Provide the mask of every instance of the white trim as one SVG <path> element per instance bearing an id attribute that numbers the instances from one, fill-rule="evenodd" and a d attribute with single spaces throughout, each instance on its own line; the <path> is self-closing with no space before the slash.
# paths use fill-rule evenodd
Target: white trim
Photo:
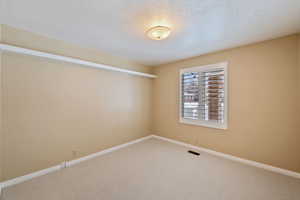
<path id="1" fill-rule="evenodd" d="M 128 146 L 134 144 L 144 141 L 148 139 L 154 138 L 162 140 L 197 150 L 227 159 L 238 162 L 248 165 L 260 168 L 277 173 L 288 176 L 300 179 L 300 173 L 271 166 L 271 165 L 264 164 L 257 162 L 237 157 L 223 153 L 204 148 L 196 146 L 175 140 L 155 135 L 151 135 L 144 137 L 140 138 L 127 143 L 122 144 L 87 156 L 74 160 L 69 161 L 65 161 L 58 165 L 45 169 L 12 179 L 0 183 L 0 195 L 1 193 L 1 189 L 27 181 L 37 177 L 57 171 L 75 165 L 84 161 L 89 160 L 102 155 L 115 151 Z"/>
<path id="2" fill-rule="evenodd" d="M 221 124 L 215 123 L 208 121 L 197 120 L 189 119 L 180 118 L 180 121 L 178 122 L 191 125 L 193 125 L 207 127 L 209 128 L 222 129 L 226 130 L 227 129 L 227 125 L 225 123 Z"/>
<path id="3" fill-rule="evenodd" d="M 57 165 L 55 166 L 38 171 L 22 176 L 2 182 L 1 183 L 1 188 L 9 187 L 10 186 L 21 183 L 28 180 L 53 172 L 57 171 L 61 169 L 61 165 Z"/>
<path id="4" fill-rule="evenodd" d="M 87 66 L 89 67 L 102 69 L 127 73 L 133 75 L 141 76 L 151 78 L 155 78 L 158 76 L 151 74 L 145 73 L 129 70 L 119 68 L 106 65 L 83 60 L 75 58 L 63 56 L 58 55 L 34 50 L 23 48 L 11 45 L 0 43 L 0 50 L 5 51 L 13 52 L 15 53 L 28 55 L 46 58 L 76 64 Z"/>
<path id="5" fill-rule="evenodd" d="M 150 135 L 145 137 L 144 137 L 131 141 L 130 142 L 115 146 L 96 153 L 91 154 L 87 156 L 79 158 L 79 159 L 69 161 L 65 161 L 58 165 L 48 168 L 38 171 L 22 176 L 2 182 L 0 182 L 0 195 L 1 193 L 1 189 L 27 181 L 40 176 L 54 172 L 75 165 L 84 161 L 89 160 L 102 155 L 115 151 L 133 144 L 135 144 L 151 138 L 154 136 Z"/>
<path id="6" fill-rule="evenodd" d="M 215 151 L 205 148 L 196 146 L 182 142 L 175 140 L 159 136 L 155 135 L 153 135 L 153 138 L 159 139 L 176 144 L 190 148 L 204 152 L 220 157 L 234 161 L 242 163 L 248 165 L 263 169 L 277 173 L 295 178 L 300 179 L 300 173 L 284 169 L 265 164 L 241 158 L 227 154 Z"/>
<path id="7" fill-rule="evenodd" d="M 67 162 L 67 167 L 69 167 L 77 164 L 84 161 L 89 160 L 102 155 L 115 151 L 128 146 L 134 144 L 138 143 L 151 138 L 154 136 L 150 135 L 145 137 L 137 139 L 133 141 L 116 146 L 108 149 L 106 149 L 102 151 L 94 153 L 84 157 L 78 158 L 80 159 L 72 160 Z"/>
<path id="8" fill-rule="evenodd" d="M 228 105 L 229 107 L 228 100 L 228 63 L 229 62 L 225 61 L 224 62 L 213 64 L 201 66 L 192 67 L 180 69 L 179 78 L 179 122 L 182 123 L 192 125 L 202 126 L 212 128 L 220 129 L 224 129 L 224 130 L 228 128 L 228 109 L 229 111 Z M 182 118 L 182 82 L 181 78 L 183 73 L 190 72 L 200 72 L 210 70 L 212 69 L 224 69 L 224 75 L 225 79 L 224 84 L 224 98 L 225 102 L 224 111 L 224 123 L 221 124 L 210 121 L 197 120 L 187 119 Z"/>

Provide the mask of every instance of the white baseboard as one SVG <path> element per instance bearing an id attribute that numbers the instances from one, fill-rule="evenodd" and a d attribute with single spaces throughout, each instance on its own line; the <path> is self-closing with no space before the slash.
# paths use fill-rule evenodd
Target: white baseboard
<path id="1" fill-rule="evenodd" d="M 32 179 L 32 178 L 41 176 L 52 172 L 57 171 L 61 169 L 61 166 L 59 165 L 55 165 L 57 166 L 53 166 L 49 168 L 48 168 L 38 171 L 22 176 L 17 177 L 13 179 L 7 180 L 8 181 L 1 182 L 1 188 L 3 188 L 17 184 Z"/>
<path id="2" fill-rule="evenodd" d="M 134 144 L 138 143 L 151 138 L 154 136 L 150 135 L 145 137 L 144 137 L 119 145 L 113 147 L 99 152 L 88 155 L 89 156 L 82 157 L 78 159 L 69 161 L 65 161 L 58 165 L 38 171 L 22 176 L 18 177 L 2 182 L 0 182 L 0 194 L 1 196 L 1 191 L 3 188 L 18 184 L 40 176 L 54 172 L 74 165 L 87 160 L 109 153 L 128 146 Z"/>
<path id="3" fill-rule="evenodd" d="M 151 135 L 141 138 L 135 140 L 127 143 L 112 147 L 113 148 L 106 149 L 102 151 L 94 153 L 84 157 L 78 158 L 80 159 L 72 160 L 67 162 L 67 167 L 69 167 L 84 161 L 92 159 L 98 156 L 100 156 L 117 150 L 128 146 L 134 144 L 138 143 L 151 138 L 154 136 Z"/>
<path id="4" fill-rule="evenodd" d="M 280 168 L 265 164 L 249 160 L 241 158 L 227 154 L 219 152 L 204 148 L 196 146 L 182 142 L 175 140 L 159 136 L 155 135 L 152 135 L 153 138 L 155 138 L 170 142 L 176 144 L 190 148 L 204 152 L 217 156 L 242 163 L 248 165 L 260 168 L 267 170 L 284 175 L 300 179 L 300 173 Z"/>
<path id="5" fill-rule="evenodd" d="M 166 141 L 183 146 L 204 152 L 217 156 L 252 166 L 260 168 L 281 174 L 292 177 L 300 179 L 300 173 L 288 170 L 257 162 L 241 158 L 223 153 L 200 147 L 189 144 L 175 140 L 155 135 L 150 135 L 145 137 L 134 140 L 130 142 L 115 146 L 111 148 L 95 153 L 89 155 L 78 159 L 69 161 L 65 161 L 58 165 L 45 169 L 12 179 L 0 183 L 0 195 L 2 189 L 13 185 L 21 183 L 34 178 L 66 168 L 75 165 L 84 161 L 89 160 L 102 155 L 115 151 L 128 146 L 134 144 L 144 141 L 151 138 L 154 138 Z"/>

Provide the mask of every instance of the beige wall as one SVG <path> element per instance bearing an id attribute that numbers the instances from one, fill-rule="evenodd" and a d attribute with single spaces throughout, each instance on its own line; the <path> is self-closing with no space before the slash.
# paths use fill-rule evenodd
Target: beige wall
<path id="1" fill-rule="evenodd" d="M 300 101 L 300 34 L 298 34 L 298 73 L 299 77 L 298 82 L 299 84 L 298 85 L 299 89 L 298 87 L 299 91 L 298 89 L 299 93 L 298 92 L 299 96 L 299 103 Z M 299 107 L 299 114 L 300 112 L 300 105 Z M 300 121 L 300 118 L 299 119 Z M 299 123 L 300 125 L 300 122 Z"/>
<path id="2" fill-rule="evenodd" d="M 4 150 L 3 179 L 5 180 L 51 166 L 61 162 L 85 155 L 116 145 L 130 141 L 150 134 L 152 79 L 122 73 L 84 67 L 77 65 L 34 57 L 4 52 L 2 59 L 3 106 Z M 125 68 L 148 72 L 148 68 L 126 60 L 105 55 L 93 50 L 81 48 L 26 32 L 3 26 L 3 39 L 5 43 L 65 55 L 77 57 Z"/>
<path id="3" fill-rule="evenodd" d="M 2 72 L 1 74 L 2 70 L 2 53 L 0 50 L 0 182 L 2 179 L 2 172 L 3 160 L 2 162 L 3 158 L 3 138 L 2 121 Z M 0 24 L 0 42 L 2 39 L 2 27 Z"/>
<path id="4" fill-rule="evenodd" d="M 2 175 L 3 159 L 3 138 L 2 121 L 2 83 L 1 85 L 2 81 L 2 54 L 0 51 L 0 182 L 2 179 Z"/>
<path id="5" fill-rule="evenodd" d="M 300 34 L 298 34 L 298 96 L 299 94 L 298 98 L 298 102 L 300 102 Z M 300 104 L 298 108 L 298 113 L 300 113 Z M 300 123 L 300 117 L 298 117 L 299 121 L 299 125 Z"/>
<path id="6" fill-rule="evenodd" d="M 115 66 L 121 68 L 129 69 L 147 73 L 152 71 L 152 67 L 147 67 L 142 65 L 120 57 L 115 57 L 105 53 L 97 50 L 92 49 L 88 48 L 82 48 L 82 47 L 46 37 L 30 32 L 14 28 L 6 25 L 2 25 L 3 32 L 2 35 L 2 42 L 5 43 L 35 50 L 39 50 L 45 52 L 55 53 L 56 54 L 65 56 L 69 56 L 103 64 L 107 64 L 111 66 Z"/>
<path id="7" fill-rule="evenodd" d="M 299 116 L 297 112 L 298 103 L 297 85 L 300 78 L 297 67 L 298 42 L 299 38 L 296 34 L 291 36 L 277 39 L 256 44 L 197 57 L 161 66 L 155 68 L 155 72 L 158 76 L 158 79 L 154 80 L 154 87 L 153 104 L 154 108 L 153 123 L 153 130 L 155 134 L 179 140 L 225 153 L 260 162 L 283 168 L 300 172 L 300 158 L 299 154 L 300 150 L 300 135 Z M 229 130 L 221 130 L 190 125 L 183 124 L 179 123 L 179 70 L 184 67 L 199 66 L 209 64 L 217 63 L 223 61 L 229 61 Z"/>
<path id="8" fill-rule="evenodd" d="M 85 155 L 153 133 L 256 161 L 300 172 L 300 158 L 297 152 L 300 152 L 299 116 L 296 108 L 300 109 L 297 101 L 300 97 L 300 90 L 295 90 L 297 83 L 300 89 L 300 34 L 274 40 L 206 55 L 154 68 L 159 77 L 154 81 L 150 79 L 116 72 L 88 68 L 77 65 L 39 58 L 5 52 L 0 58 L 1 78 L 0 105 L 2 105 L 2 127 L 0 126 L 0 179 L 5 180 L 51 166 L 61 162 Z M 182 124 L 178 122 L 179 68 L 215 63 L 229 60 L 229 130 L 220 130 Z M 83 48 L 2 25 L 2 42 L 19 46 L 88 60 L 143 72 L 150 72 L 154 70 L 122 58 L 117 58 L 92 49 Z M 154 114 L 151 119 L 153 109 Z"/>

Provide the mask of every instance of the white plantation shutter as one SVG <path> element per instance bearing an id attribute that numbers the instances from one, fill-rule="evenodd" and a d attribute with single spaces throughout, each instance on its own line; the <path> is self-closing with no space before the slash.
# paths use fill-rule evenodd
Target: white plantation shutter
<path id="1" fill-rule="evenodd" d="M 199 110 L 199 103 L 200 87 L 199 72 L 187 72 L 182 74 L 182 97 L 181 95 L 182 101 L 182 117 L 188 119 L 199 119 Z"/>
<path id="2" fill-rule="evenodd" d="M 182 123 L 187 123 L 206 126 L 216 128 L 227 128 L 227 84 L 226 69 L 227 63 L 220 63 L 214 65 L 184 69 L 181 72 L 181 104 L 180 106 L 181 114 L 180 118 Z"/>

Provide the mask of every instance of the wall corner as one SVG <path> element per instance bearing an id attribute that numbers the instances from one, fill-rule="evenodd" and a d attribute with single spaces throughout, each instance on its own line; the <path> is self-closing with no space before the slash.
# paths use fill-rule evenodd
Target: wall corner
<path id="1" fill-rule="evenodd" d="M 2 120 L 2 53 L 0 49 L 0 183 L 3 179 L 3 137 Z M 0 24 L 0 42 L 2 42 L 2 24 Z M 1 187 L 0 189 L 1 190 Z M 0 192 L 1 194 L 1 191 Z"/>

